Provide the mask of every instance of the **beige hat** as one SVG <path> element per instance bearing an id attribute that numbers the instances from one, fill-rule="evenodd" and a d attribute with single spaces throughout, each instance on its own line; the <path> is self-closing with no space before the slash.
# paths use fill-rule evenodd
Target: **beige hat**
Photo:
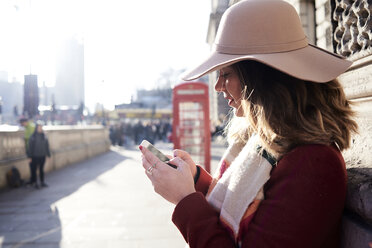
<path id="1" fill-rule="evenodd" d="M 315 82 L 327 82 L 335 78 L 346 70 L 353 63 L 337 55 L 309 44 L 305 35 L 298 15 L 294 7 L 285 1 L 277 0 L 246 0 L 238 3 L 227 9 L 223 15 L 216 35 L 212 54 L 205 61 L 195 68 L 183 74 L 182 77 L 185 80 L 193 80 L 213 71 L 235 63 L 242 60 L 255 60 L 277 69 L 294 77 Z"/>

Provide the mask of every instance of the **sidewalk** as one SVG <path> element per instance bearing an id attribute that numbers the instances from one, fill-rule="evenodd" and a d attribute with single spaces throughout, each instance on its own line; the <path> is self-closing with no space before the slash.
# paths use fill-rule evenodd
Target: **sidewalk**
<path id="1" fill-rule="evenodd" d="M 174 206 L 164 200 L 154 192 L 151 184 L 145 175 L 140 162 L 140 152 L 134 147 L 132 148 L 113 148 L 110 152 L 92 159 L 46 174 L 46 181 L 51 186 L 38 190 L 31 188 L 23 188 L 7 190 L 0 192 L 0 247 L 54 248 L 59 247 L 92 247 L 121 247 L 136 248 L 149 247 L 153 248 L 162 247 L 185 247 L 185 241 L 171 221 L 171 216 Z M 217 164 L 216 159 L 224 147 L 218 146 L 212 149 L 213 164 Z M 170 153 L 170 144 L 164 144 L 159 146 L 163 152 Z"/>

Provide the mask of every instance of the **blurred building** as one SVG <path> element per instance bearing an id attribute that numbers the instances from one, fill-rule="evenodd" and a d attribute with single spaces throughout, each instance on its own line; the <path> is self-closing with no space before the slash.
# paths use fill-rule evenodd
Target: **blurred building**
<path id="1" fill-rule="evenodd" d="M 37 75 L 28 74 L 30 75 L 24 75 L 24 87 L 23 100 L 24 98 L 23 105 L 23 114 L 28 117 L 31 118 L 37 115 L 39 112 L 38 107 L 39 109 L 39 96 L 38 79 Z"/>
<path id="2" fill-rule="evenodd" d="M 23 104 L 22 100 L 23 92 L 23 88 L 20 82 L 15 81 L 11 82 L 8 82 L 8 73 L 4 71 L 0 71 L 0 96 L 2 100 L 2 119 L 4 123 L 16 123 L 16 115 L 21 114 Z"/>
<path id="3" fill-rule="evenodd" d="M 39 86 L 39 101 L 40 105 L 45 106 L 51 106 L 53 103 L 52 99 L 55 94 L 55 88 L 54 86 L 52 87 L 46 85 L 44 81 L 42 85 L 43 86 Z"/>
<path id="4" fill-rule="evenodd" d="M 84 46 L 83 41 L 76 37 L 72 37 L 66 40 L 61 46 L 57 57 L 56 66 L 56 72 L 55 97 L 55 103 L 58 105 L 74 106 L 78 106 L 82 103 L 84 104 L 85 100 L 84 87 Z"/>
<path id="5" fill-rule="evenodd" d="M 172 88 L 163 88 L 165 89 L 142 90 L 138 90 L 136 99 L 131 101 L 131 103 L 127 104 L 123 104 L 115 105 L 115 110 L 120 118 L 125 118 L 148 119 L 154 118 L 156 119 L 171 118 L 172 114 Z"/>
<path id="6" fill-rule="evenodd" d="M 4 71 L 0 71 L 0 82 L 8 82 L 8 72 Z"/>

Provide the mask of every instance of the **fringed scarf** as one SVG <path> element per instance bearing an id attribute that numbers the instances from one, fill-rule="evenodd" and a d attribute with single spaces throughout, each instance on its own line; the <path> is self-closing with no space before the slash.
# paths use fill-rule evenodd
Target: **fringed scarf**
<path id="1" fill-rule="evenodd" d="M 230 145 L 221 160 L 219 168 L 207 194 L 207 201 L 220 212 L 220 221 L 229 228 L 239 247 L 239 235 L 240 223 L 247 218 L 251 217 L 257 209 L 261 200 L 264 199 L 263 187 L 270 177 L 270 171 L 276 163 L 275 159 L 269 155 L 264 151 L 260 151 L 257 141 L 257 137 L 252 137 L 245 145 L 239 144 L 234 144 Z"/>

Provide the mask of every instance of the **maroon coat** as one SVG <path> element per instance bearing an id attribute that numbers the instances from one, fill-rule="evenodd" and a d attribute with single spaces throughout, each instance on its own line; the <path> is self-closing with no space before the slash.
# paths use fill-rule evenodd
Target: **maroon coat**
<path id="1" fill-rule="evenodd" d="M 241 241 L 241 248 L 250 248 L 254 247 L 263 248 L 269 247 L 334 248 L 339 247 L 341 219 L 346 195 L 346 169 L 342 155 L 335 146 L 315 145 L 303 145 L 292 150 L 281 159 L 271 173 L 271 177 L 264 187 L 265 197 L 249 223 L 241 223 L 242 232 Z M 186 240 L 192 248 L 220 248 L 235 247 L 234 241 L 229 232 L 219 221 L 219 214 L 206 200 L 205 195 L 212 178 L 208 173 L 203 170 L 196 186 L 197 192 L 189 195 L 179 202 L 174 211 L 172 219 Z"/>

